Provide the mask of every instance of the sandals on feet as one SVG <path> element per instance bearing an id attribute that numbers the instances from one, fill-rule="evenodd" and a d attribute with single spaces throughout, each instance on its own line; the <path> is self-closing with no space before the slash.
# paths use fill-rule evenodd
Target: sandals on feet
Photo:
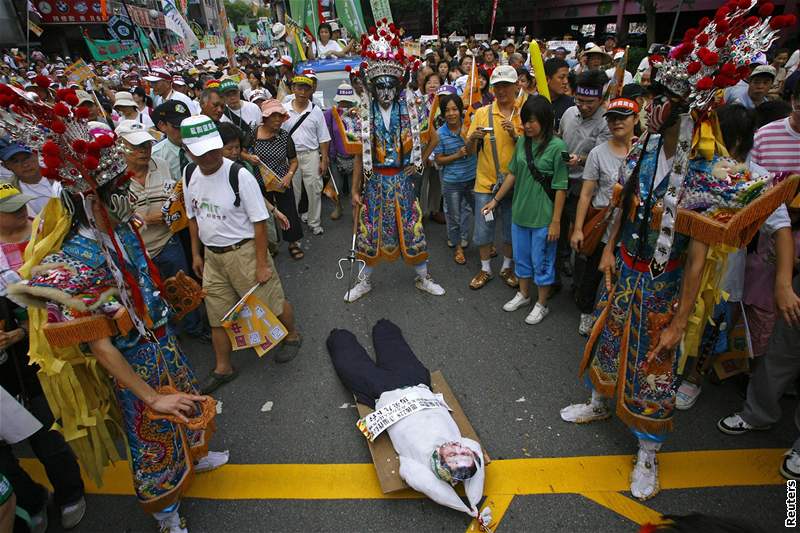
<path id="1" fill-rule="evenodd" d="M 293 243 L 288 246 L 288 250 L 293 260 L 300 260 L 304 258 L 304 253 L 300 247 L 300 246 L 295 243 Z"/>

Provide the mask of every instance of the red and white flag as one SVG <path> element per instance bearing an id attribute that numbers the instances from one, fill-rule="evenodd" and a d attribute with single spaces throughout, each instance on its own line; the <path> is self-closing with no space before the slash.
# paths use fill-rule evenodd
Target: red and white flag
<path id="1" fill-rule="evenodd" d="M 439 0 L 432 0 L 432 31 L 431 33 L 435 35 L 439 35 Z"/>
<path id="2" fill-rule="evenodd" d="M 492 14 L 491 19 L 491 23 L 489 35 L 492 36 L 496 18 L 496 14 L 499 1 L 500 0 L 493 0 Z"/>

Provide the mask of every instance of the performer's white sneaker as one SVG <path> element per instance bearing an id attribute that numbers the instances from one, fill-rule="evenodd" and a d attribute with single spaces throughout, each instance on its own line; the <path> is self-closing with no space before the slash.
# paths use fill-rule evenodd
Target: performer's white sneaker
<path id="1" fill-rule="evenodd" d="M 611 413 L 605 401 L 593 399 L 586 403 L 570 405 L 560 410 L 561 419 L 567 422 L 581 424 L 609 418 Z"/>
<path id="2" fill-rule="evenodd" d="M 184 517 L 180 517 L 177 510 L 158 520 L 159 526 L 159 533 L 188 533 L 188 530 L 186 526 L 186 521 Z"/>
<path id="3" fill-rule="evenodd" d="M 194 466 L 195 473 L 200 473 L 210 471 L 225 465 L 229 460 L 229 451 L 225 450 L 224 452 L 219 452 L 209 451 L 206 456 L 200 459 Z"/>
<path id="4" fill-rule="evenodd" d="M 630 487 L 632 495 L 636 498 L 643 501 L 653 497 L 660 491 L 658 475 L 658 461 L 656 455 L 656 451 L 660 448 L 660 444 L 640 441 L 640 447 L 635 460 L 634 468 L 631 474 L 630 480 L 631 484 Z"/>
<path id="5" fill-rule="evenodd" d="M 372 286 L 369 278 L 364 278 L 366 279 L 361 280 L 355 285 L 350 289 L 348 298 L 348 293 L 345 294 L 344 299 L 346 302 L 351 303 L 357 300 L 365 295 L 372 290 Z"/>
<path id="6" fill-rule="evenodd" d="M 580 318 L 580 322 L 578 331 L 581 336 L 589 336 L 592 330 L 594 323 L 594 319 L 593 314 L 581 313 Z"/>
<path id="7" fill-rule="evenodd" d="M 429 274 L 426 278 L 422 278 L 418 277 L 415 280 L 415 284 L 416 288 L 420 290 L 428 293 L 435 296 L 440 296 L 445 294 L 445 289 L 435 282 L 433 280 Z"/>
<path id="8" fill-rule="evenodd" d="M 521 292 L 517 291 L 514 297 L 509 301 L 503 305 L 503 310 L 507 312 L 511 312 L 515 311 L 524 306 L 528 306 L 531 301 L 530 297 L 527 298 L 523 296 Z"/>

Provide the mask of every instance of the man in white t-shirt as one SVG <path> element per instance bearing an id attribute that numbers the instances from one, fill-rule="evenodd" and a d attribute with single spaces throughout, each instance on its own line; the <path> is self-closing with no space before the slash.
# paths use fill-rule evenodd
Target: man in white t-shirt
<path id="1" fill-rule="evenodd" d="M 234 167 L 235 163 L 222 156 L 222 140 L 213 120 L 203 114 L 184 119 L 181 124 L 182 141 L 193 162 L 184 169 L 183 178 L 184 199 L 191 237 L 193 271 L 202 278 L 208 319 L 212 329 L 212 341 L 216 358 L 216 366 L 201 385 L 202 394 L 208 394 L 239 375 L 231 362 L 231 343 L 221 323 L 223 317 L 254 285 L 259 287 L 252 293 L 268 306 L 288 330 L 282 349 L 276 356 L 276 362 L 286 362 L 295 357 L 301 344 L 301 338 L 295 327 L 293 308 L 285 298 L 281 284 L 268 250 L 268 237 L 266 225 L 269 214 L 255 177 L 243 167 Z"/>
<path id="2" fill-rule="evenodd" d="M 442 397 L 431 392 L 430 372 L 417 358 L 403 336 L 398 326 L 388 320 L 380 319 L 373 328 L 372 336 L 376 357 L 375 363 L 353 334 L 348 330 L 334 329 L 329 336 L 326 344 L 334 367 L 343 384 L 354 394 L 358 402 L 375 409 L 380 419 L 382 408 L 401 402 L 407 407 L 414 404 L 419 408 L 390 424 L 386 430 L 400 461 L 399 476 L 412 488 L 426 495 L 438 503 L 477 518 L 479 504 L 483 491 L 485 472 L 480 444 L 462 436 Z M 468 504 L 457 494 L 454 487 L 463 481 Z M 373 428 L 361 420 L 358 427 L 368 436 Z"/>
<path id="3" fill-rule="evenodd" d="M 254 133 L 262 121 L 262 115 L 259 106 L 250 102 L 242 100 L 239 86 L 235 80 L 229 78 L 221 81 L 218 88 L 218 92 L 225 103 L 225 109 L 222 117 L 221 122 L 231 122 L 241 130 L 245 134 L 246 138 L 245 147 L 248 147 L 254 136 Z"/>
<path id="4" fill-rule="evenodd" d="M 38 154 L 32 151 L 26 146 L 13 142 L 6 138 L 0 138 L 0 160 L 3 166 L 13 174 L 7 181 L 16 187 L 23 193 L 33 198 L 28 204 L 29 213 L 31 217 L 38 215 L 50 199 L 59 196 L 61 192 L 61 185 L 42 176 L 40 167 Z"/>

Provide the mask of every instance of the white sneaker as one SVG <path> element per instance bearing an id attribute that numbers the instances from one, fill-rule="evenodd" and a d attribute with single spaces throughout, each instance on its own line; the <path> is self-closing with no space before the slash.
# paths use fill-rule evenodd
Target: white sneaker
<path id="1" fill-rule="evenodd" d="M 591 402 L 570 405 L 560 410 L 560 415 L 563 421 L 580 424 L 587 423 L 599 420 L 603 420 L 609 418 L 611 414 L 610 410 L 605 402 Z"/>
<path id="2" fill-rule="evenodd" d="M 800 452 L 790 448 L 784 455 L 784 458 L 780 467 L 780 472 L 783 477 L 787 479 L 798 480 L 800 479 Z"/>
<path id="3" fill-rule="evenodd" d="M 86 507 L 86 502 L 84 497 L 81 497 L 78 501 L 72 504 L 62 506 L 60 510 L 61 512 L 61 524 L 63 529 L 68 530 L 77 526 L 85 515 Z"/>
<path id="4" fill-rule="evenodd" d="M 592 314 L 581 313 L 579 327 L 578 331 L 580 335 L 585 336 L 589 336 L 593 327 L 594 323 L 594 318 Z"/>
<path id="5" fill-rule="evenodd" d="M 738 412 L 727 417 L 720 419 L 717 424 L 719 430 L 729 435 L 738 435 L 746 433 L 752 430 L 757 430 L 761 431 L 770 429 L 771 425 L 759 426 L 754 426 L 746 422 L 740 415 Z"/>
<path id="6" fill-rule="evenodd" d="M 683 380 L 676 393 L 676 408 L 680 410 L 688 410 L 695 404 L 702 390 L 700 386 L 693 383 L 687 380 Z"/>
<path id="7" fill-rule="evenodd" d="M 658 467 L 658 461 L 654 452 L 641 449 L 638 451 L 633 471 L 630 477 L 630 487 L 632 495 L 636 498 L 643 501 L 652 498 L 659 492 Z"/>
<path id="8" fill-rule="evenodd" d="M 301 220 L 303 223 L 307 223 L 308 217 L 307 213 L 304 213 L 300 215 Z"/>
<path id="9" fill-rule="evenodd" d="M 534 325 L 540 323 L 545 317 L 549 312 L 548 307 L 544 306 L 537 302 L 532 310 L 525 319 L 525 323 L 530 325 Z"/>
<path id="10" fill-rule="evenodd" d="M 372 286 L 369 278 L 365 278 L 352 287 L 349 292 L 349 298 L 347 292 L 344 298 L 346 302 L 351 303 L 357 300 L 365 295 L 372 290 Z"/>
<path id="11" fill-rule="evenodd" d="M 184 517 L 180 517 L 177 510 L 171 513 L 165 518 L 158 520 L 159 526 L 159 533 L 188 533 L 188 530 L 186 526 L 186 521 Z"/>
<path id="12" fill-rule="evenodd" d="M 225 465 L 229 460 L 229 451 L 225 450 L 224 452 L 219 452 L 209 451 L 206 456 L 202 458 L 195 464 L 194 469 L 195 473 L 200 473 L 210 471 Z"/>
<path id="13" fill-rule="evenodd" d="M 313 228 L 312 227 L 312 231 L 313 235 L 322 235 L 324 232 L 324 230 L 322 226 L 317 226 Z"/>
<path id="14" fill-rule="evenodd" d="M 523 296 L 521 292 L 517 291 L 514 297 L 509 301 L 503 305 L 503 310 L 508 312 L 512 312 L 517 310 L 521 307 L 529 305 L 531 301 L 530 297 L 527 298 Z"/>
<path id="15" fill-rule="evenodd" d="M 440 296 L 445 294 L 445 290 L 440 285 L 433 281 L 432 277 L 429 274 L 425 279 L 418 277 L 415 280 L 415 284 L 416 288 L 420 290 L 428 293 L 435 296 Z"/>

